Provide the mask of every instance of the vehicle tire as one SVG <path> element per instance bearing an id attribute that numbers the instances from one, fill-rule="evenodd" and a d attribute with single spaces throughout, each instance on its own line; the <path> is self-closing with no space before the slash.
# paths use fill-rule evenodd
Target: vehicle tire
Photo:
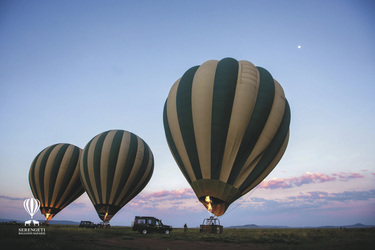
<path id="1" fill-rule="evenodd" d="M 169 230 L 166 230 L 165 233 L 166 234 L 168 235 L 170 232 Z"/>
<path id="2" fill-rule="evenodd" d="M 142 232 L 144 235 L 148 233 L 148 232 L 145 228 Z"/>

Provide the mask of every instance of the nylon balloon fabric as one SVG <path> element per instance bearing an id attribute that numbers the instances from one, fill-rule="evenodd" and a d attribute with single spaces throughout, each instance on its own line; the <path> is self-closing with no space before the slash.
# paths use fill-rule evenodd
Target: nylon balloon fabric
<path id="1" fill-rule="evenodd" d="M 100 218 L 104 222 L 109 222 L 116 213 L 139 193 L 140 193 L 150 180 L 153 173 L 154 165 L 154 159 L 150 148 L 140 137 L 130 132 L 122 130 L 109 130 L 94 137 L 85 147 L 83 151 L 79 166 L 80 175 L 82 183 Z"/>
<path id="2" fill-rule="evenodd" d="M 29 183 L 34 197 L 40 201 L 40 209 L 42 214 L 45 215 L 46 220 L 51 220 L 54 216 L 84 193 L 84 190 L 79 177 L 78 164 L 80 154 L 82 150 L 78 147 L 67 143 L 60 143 L 47 147 L 36 156 L 31 165 L 29 173 Z"/>
<path id="3" fill-rule="evenodd" d="M 200 202 L 216 216 L 220 216 L 224 214 L 230 204 L 257 186 L 274 168 L 282 157 L 288 144 L 290 119 L 291 119 L 290 108 L 281 85 L 276 81 L 266 69 L 254 66 L 250 61 L 238 61 L 232 58 L 225 58 L 219 61 L 211 60 L 187 70 L 172 86 L 164 106 L 163 119 L 166 138 L 170 149 L 181 171 L 192 188 Z"/>

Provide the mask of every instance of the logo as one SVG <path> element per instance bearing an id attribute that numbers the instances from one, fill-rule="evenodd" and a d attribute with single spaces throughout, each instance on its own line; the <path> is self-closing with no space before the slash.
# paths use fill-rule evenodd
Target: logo
<path id="1" fill-rule="evenodd" d="M 18 234 L 21 235 L 45 235 L 45 228 L 39 227 L 39 221 L 33 219 L 33 216 L 36 214 L 40 207 L 40 201 L 34 198 L 29 198 L 24 201 L 23 205 L 27 213 L 31 216 L 31 220 L 29 220 L 25 221 L 25 228 L 18 228 Z"/>
<path id="2" fill-rule="evenodd" d="M 32 220 L 25 221 L 25 226 L 31 226 L 31 222 L 34 226 L 39 226 L 39 221 L 33 220 L 33 216 L 36 214 L 39 209 L 40 205 L 40 201 L 34 198 L 28 198 L 30 199 L 26 199 L 23 204 L 26 211 L 27 212 L 28 212 L 31 217 Z"/>

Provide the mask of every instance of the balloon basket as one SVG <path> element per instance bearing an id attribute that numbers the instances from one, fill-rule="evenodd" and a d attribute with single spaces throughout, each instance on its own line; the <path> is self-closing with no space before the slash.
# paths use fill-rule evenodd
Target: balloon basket
<path id="1" fill-rule="evenodd" d="M 109 229 L 110 227 L 110 223 L 108 222 L 101 222 L 98 224 L 98 228 L 100 228 Z"/>
<path id="2" fill-rule="evenodd" d="M 224 226 L 220 225 L 220 220 L 217 218 L 213 216 L 210 216 L 210 218 L 205 218 L 200 226 L 200 233 L 207 233 L 222 234 L 223 232 L 223 227 Z"/>

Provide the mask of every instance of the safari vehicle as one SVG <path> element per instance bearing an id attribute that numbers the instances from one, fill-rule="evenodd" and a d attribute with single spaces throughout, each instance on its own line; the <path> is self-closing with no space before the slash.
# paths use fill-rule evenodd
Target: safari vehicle
<path id="1" fill-rule="evenodd" d="M 79 227 L 84 228 L 95 228 L 96 230 L 97 226 L 97 225 L 90 221 L 81 221 L 79 225 Z"/>
<path id="2" fill-rule="evenodd" d="M 169 234 L 172 230 L 172 226 L 166 225 L 163 224 L 162 221 L 154 217 L 142 216 L 136 216 L 133 222 L 132 223 L 132 230 L 134 231 L 138 231 L 141 233 L 145 234 L 153 232 Z"/>
<path id="3" fill-rule="evenodd" d="M 219 219 L 214 217 L 214 216 L 209 217 L 211 218 L 206 218 L 200 226 L 200 232 L 203 233 L 214 233 L 221 234 L 223 231 L 223 226 L 220 225 L 220 223 Z"/>

